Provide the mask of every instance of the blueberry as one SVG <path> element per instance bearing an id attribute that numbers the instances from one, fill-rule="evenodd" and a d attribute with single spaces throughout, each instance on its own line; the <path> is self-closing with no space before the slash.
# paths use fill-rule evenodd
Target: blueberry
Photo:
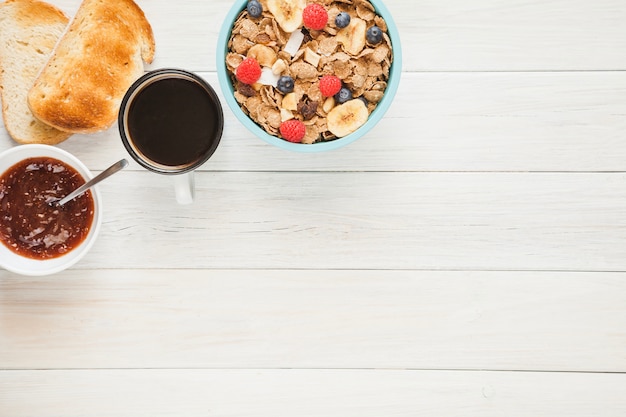
<path id="1" fill-rule="evenodd" d="M 360 96 L 356 98 L 360 100 L 365 104 L 366 108 L 367 107 L 369 103 L 368 104 L 368 100 L 365 97 L 361 96 Z"/>
<path id="2" fill-rule="evenodd" d="M 336 16 L 335 21 L 335 25 L 339 28 L 344 28 L 348 26 L 350 22 L 351 18 L 349 14 L 346 12 L 341 12 Z"/>
<path id="3" fill-rule="evenodd" d="M 257 18 L 261 16 L 263 10 L 262 6 L 259 1 L 255 0 L 250 0 L 247 5 L 247 10 L 249 15 L 253 18 Z"/>
<path id="4" fill-rule="evenodd" d="M 340 104 L 342 104 L 352 99 L 352 93 L 348 88 L 344 87 L 342 87 L 338 93 L 334 96 L 336 102 Z"/>
<path id="5" fill-rule="evenodd" d="M 281 76 L 278 81 L 277 84 L 277 89 L 284 94 L 286 94 L 292 92 L 294 88 L 294 79 L 290 76 Z"/>
<path id="6" fill-rule="evenodd" d="M 381 29 L 377 26 L 373 26 L 368 29 L 366 33 L 366 37 L 367 41 L 371 44 L 377 44 L 381 42 L 383 38 L 383 33 Z"/>

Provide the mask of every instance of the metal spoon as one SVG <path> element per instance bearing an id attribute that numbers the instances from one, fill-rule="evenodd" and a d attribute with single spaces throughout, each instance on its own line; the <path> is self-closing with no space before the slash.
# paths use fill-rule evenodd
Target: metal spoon
<path id="1" fill-rule="evenodd" d="M 65 204 L 80 195 L 93 186 L 106 178 L 122 169 L 128 165 L 128 162 L 125 158 L 115 163 L 95 177 L 78 188 L 72 192 L 62 199 L 55 203 L 56 206 L 61 206 Z"/>

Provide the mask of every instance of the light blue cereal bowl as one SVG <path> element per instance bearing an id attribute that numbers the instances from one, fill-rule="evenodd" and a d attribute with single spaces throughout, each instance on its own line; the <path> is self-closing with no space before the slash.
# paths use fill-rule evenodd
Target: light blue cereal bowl
<path id="1" fill-rule="evenodd" d="M 396 25 L 390 13 L 381 0 L 370 0 L 377 13 L 385 20 L 393 50 L 393 59 L 389 75 L 388 83 L 383 97 L 370 115 L 366 123 L 352 133 L 343 137 L 328 141 L 309 144 L 289 142 L 279 137 L 270 135 L 252 120 L 241 108 L 234 96 L 234 88 L 231 81 L 226 64 L 226 56 L 228 52 L 228 43 L 233 25 L 240 12 L 246 7 L 248 0 L 236 0 L 226 16 L 218 37 L 216 60 L 218 78 L 221 89 L 228 106 L 240 122 L 253 134 L 264 141 L 270 144 L 286 150 L 301 152 L 319 152 L 337 149 L 353 142 L 365 135 L 382 119 L 389 108 L 396 94 L 401 77 L 402 61 L 402 56 L 400 38 Z"/>

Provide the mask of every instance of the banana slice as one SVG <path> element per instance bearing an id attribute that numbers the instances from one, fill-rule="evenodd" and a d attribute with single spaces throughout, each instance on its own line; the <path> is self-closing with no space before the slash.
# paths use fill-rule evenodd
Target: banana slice
<path id="1" fill-rule="evenodd" d="M 251 57 L 256 59 L 259 64 L 264 67 L 271 67 L 275 63 L 277 59 L 277 55 L 275 51 L 271 48 L 265 45 L 260 44 L 256 44 L 248 50 L 247 57 Z"/>
<path id="2" fill-rule="evenodd" d="M 369 114 L 366 106 L 361 99 L 354 99 L 333 108 L 327 115 L 327 124 L 329 131 L 338 137 L 343 137 L 355 131 L 367 121 Z"/>
<path id="3" fill-rule="evenodd" d="M 348 26 L 338 31 L 335 39 L 344 46 L 345 51 L 354 56 L 358 55 L 362 51 L 366 44 L 366 35 L 367 25 L 365 21 L 359 18 L 352 18 Z"/>
<path id="4" fill-rule="evenodd" d="M 307 0 L 267 0 L 268 9 L 273 15 L 279 25 L 285 32 L 290 33 L 298 29 L 303 23 L 302 17 L 303 11 L 307 4 Z"/>
<path id="5" fill-rule="evenodd" d="M 296 111 L 297 109 L 298 99 L 296 93 L 292 92 L 285 95 L 282 100 L 281 105 L 282 108 L 287 110 Z"/>

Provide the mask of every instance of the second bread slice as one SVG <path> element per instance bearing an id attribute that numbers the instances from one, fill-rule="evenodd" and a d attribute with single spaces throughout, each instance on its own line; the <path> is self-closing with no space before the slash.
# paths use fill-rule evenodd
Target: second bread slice
<path id="1" fill-rule="evenodd" d="M 75 133 L 93 133 L 107 129 L 115 122 L 123 96 L 132 83 L 144 73 L 143 61 L 150 63 L 153 59 L 155 45 L 151 27 L 142 10 L 131 0 L 84 0 L 42 71 L 28 94 L 28 103 L 34 115 L 42 121 L 63 131 Z"/>

